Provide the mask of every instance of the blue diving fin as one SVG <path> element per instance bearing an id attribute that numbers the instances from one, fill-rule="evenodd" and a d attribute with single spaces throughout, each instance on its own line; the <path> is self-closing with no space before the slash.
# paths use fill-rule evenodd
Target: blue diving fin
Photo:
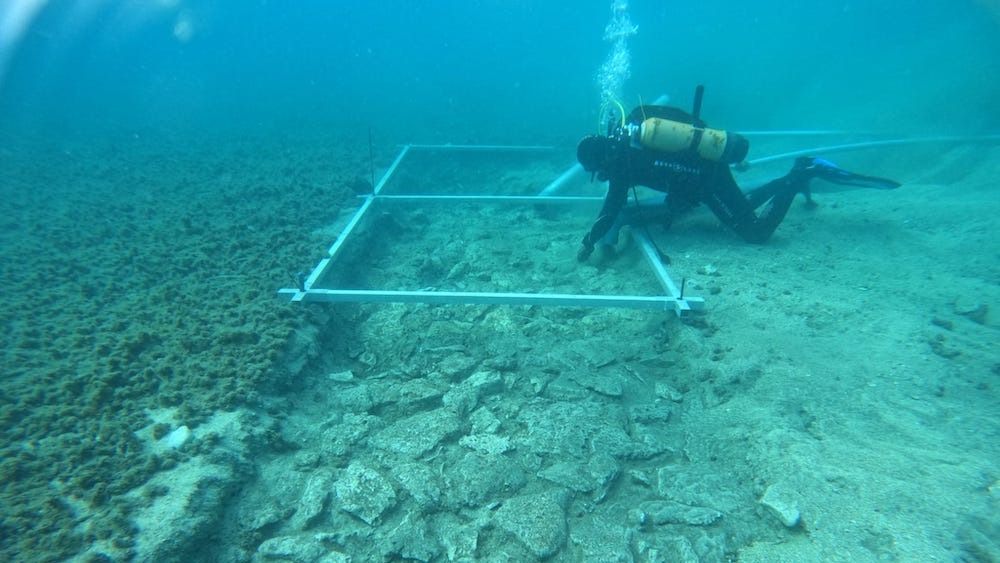
<path id="1" fill-rule="evenodd" d="M 879 177 L 863 175 L 847 171 L 828 160 L 814 157 L 801 157 L 796 160 L 793 170 L 803 171 L 811 174 L 812 178 L 818 178 L 834 184 L 881 189 L 894 189 L 900 187 L 900 183 L 893 180 Z"/>

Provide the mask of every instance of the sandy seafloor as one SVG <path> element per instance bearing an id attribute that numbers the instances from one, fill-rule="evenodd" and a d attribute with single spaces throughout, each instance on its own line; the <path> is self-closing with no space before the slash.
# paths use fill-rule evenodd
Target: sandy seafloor
<path id="1" fill-rule="evenodd" d="M 844 166 L 905 181 L 899 190 L 817 194 L 817 209 L 797 203 L 768 245 L 748 246 L 703 212 L 651 233 L 673 260 L 672 272 L 707 302 L 706 312 L 683 322 L 666 312 L 477 306 L 287 304 L 274 294 L 322 257 L 368 176 L 367 146 L 271 137 L 266 141 L 67 143 L 6 139 L 0 149 L 0 250 L 2 254 L 4 383 L 0 397 L 3 442 L 0 558 L 11 561 L 363 561 L 401 559 L 450 561 L 993 561 L 1000 559 L 1000 445 L 997 392 L 1000 259 L 1000 147 L 988 146 L 898 148 L 837 158 Z M 378 209 L 344 257 L 336 282 L 340 287 L 655 294 L 659 289 L 627 235 L 616 259 L 576 264 L 575 248 L 597 211 L 598 204 L 562 210 L 529 206 L 392 204 Z M 571 162 L 572 148 L 526 158 L 437 160 L 438 168 L 401 167 L 399 189 L 438 190 L 450 174 L 467 178 L 459 193 L 535 193 Z M 784 163 L 737 176 L 747 183 L 784 172 Z M 798 145 L 754 146 L 755 157 Z M 388 146 L 376 158 L 383 171 L 396 153 Z"/>

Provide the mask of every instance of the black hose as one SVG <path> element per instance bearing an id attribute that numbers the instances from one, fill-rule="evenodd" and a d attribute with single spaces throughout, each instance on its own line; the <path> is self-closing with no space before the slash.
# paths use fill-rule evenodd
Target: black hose
<path id="1" fill-rule="evenodd" d="M 692 114 L 694 119 L 694 123 L 697 127 L 697 124 L 700 119 L 700 114 L 702 106 L 703 97 L 704 93 L 704 86 L 699 84 L 696 88 L 695 94 Z"/>

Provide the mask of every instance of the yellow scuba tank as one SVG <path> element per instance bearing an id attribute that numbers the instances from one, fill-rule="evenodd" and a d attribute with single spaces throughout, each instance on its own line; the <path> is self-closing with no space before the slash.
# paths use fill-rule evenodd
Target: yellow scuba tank
<path id="1" fill-rule="evenodd" d="M 667 152 L 678 152 L 691 149 L 704 159 L 731 164 L 742 162 L 748 153 L 749 145 L 747 139 L 738 134 L 715 129 L 697 127 L 691 124 L 655 117 L 649 117 L 642 122 L 639 129 L 639 140 L 642 146 L 652 150 Z"/>

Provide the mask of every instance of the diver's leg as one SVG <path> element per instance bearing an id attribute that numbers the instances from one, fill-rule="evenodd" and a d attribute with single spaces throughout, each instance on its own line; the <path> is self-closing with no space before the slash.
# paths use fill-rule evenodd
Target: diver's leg
<path id="1" fill-rule="evenodd" d="M 786 176 L 771 181 L 761 186 L 757 187 L 745 192 L 746 199 L 753 209 L 756 209 L 775 196 L 790 189 L 789 185 L 790 179 Z"/>
<path id="2" fill-rule="evenodd" d="M 836 184 L 883 189 L 893 189 L 898 187 L 902 184 L 889 179 L 858 174 L 845 170 L 824 159 L 813 157 L 799 157 L 787 175 L 747 191 L 746 198 L 755 209 L 774 197 L 790 189 L 803 194 L 809 204 L 813 204 L 810 187 L 810 181 L 814 179 L 820 179 Z"/>
<path id="3" fill-rule="evenodd" d="M 731 176 L 717 176 L 716 181 L 705 196 L 705 203 L 721 221 L 746 240 L 753 243 L 763 243 L 768 239 L 784 218 L 796 195 L 807 182 L 802 182 L 797 175 L 788 174 L 788 176 L 775 180 L 759 188 L 749 195 L 744 195 Z M 759 215 L 755 213 L 755 208 L 765 206 Z"/>
<path id="4" fill-rule="evenodd" d="M 750 191 L 746 192 L 746 197 L 755 210 L 774 197 L 790 192 L 793 194 L 802 193 L 806 200 L 806 204 L 811 207 L 815 207 L 810 187 L 810 182 L 814 176 L 813 173 L 794 166 L 785 176 L 778 178 Z"/>

